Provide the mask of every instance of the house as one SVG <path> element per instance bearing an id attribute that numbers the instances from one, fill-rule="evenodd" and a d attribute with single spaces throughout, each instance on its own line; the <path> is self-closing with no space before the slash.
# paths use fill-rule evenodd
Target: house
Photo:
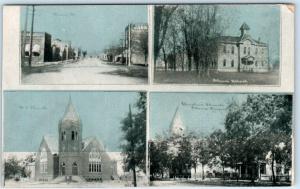
<path id="1" fill-rule="evenodd" d="M 37 155 L 35 165 L 35 180 L 40 181 L 49 181 L 54 179 L 61 180 L 72 177 L 77 179 L 88 180 L 86 181 L 97 180 L 97 181 L 108 180 L 114 178 L 118 178 L 117 172 L 118 173 L 116 161 L 111 159 L 109 155 L 106 151 L 102 143 L 94 136 L 85 138 L 83 139 L 82 133 L 83 127 L 82 122 L 72 103 L 71 99 L 70 99 L 63 116 L 58 123 L 58 137 L 48 136 L 43 136 Z"/>
<path id="2" fill-rule="evenodd" d="M 52 54 L 53 60 L 56 61 L 68 60 L 73 58 L 73 50 L 71 46 L 71 42 L 69 41 L 63 41 L 59 39 L 55 39 L 51 41 Z"/>
<path id="3" fill-rule="evenodd" d="M 30 48 L 31 38 L 31 33 L 22 31 L 21 34 L 21 46 L 23 61 L 24 64 L 28 64 L 29 59 L 30 55 L 30 50 L 32 50 L 32 56 L 31 63 L 34 64 L 40 64 L 46 62 L 52 61 L 52 56 L 51 39 L 51 35 L 45 32 L 33 32 L 32 35 L 32 45 Z"/>
<path id="4" fill-rule="evenodd" d="M 241 33 L 240 36 L 222 36 L 218 38 L 218 45 L 216 59 L 214 63 L 214 66 L 218 72 L 268 72 L 270 67 L 269 62 L 268 44 L 263 42 L 259 39 L 257 40 L 252 38 L 249 32 L 251 28 L 245 23 L 243 23 L 240 28 Z"/>

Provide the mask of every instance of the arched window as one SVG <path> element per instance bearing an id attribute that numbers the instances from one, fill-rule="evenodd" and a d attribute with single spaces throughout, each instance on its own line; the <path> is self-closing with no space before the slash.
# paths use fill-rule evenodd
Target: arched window
<path id="1" fill-rule="evenodd" d="M 101 157 L 100 153 L 96 148 L 92 148 L 91 152 L 89 154 L 89 172 L 93 173 L 97 173 L 101 172 Z"/>
<path id="2" fill-rule="evenodd" d="M 224 59 L 223 62 L 223 67 L 226 67 L 226 59 Z"/>
<path id="3" fill-rule="evenodd" d="M 78 175 L 78 166 L 76 162 L 73 162 L 72 167 L 72 175 Z"/>
<path id="4" fill-rule="evenodd" d="M 244 48 L 244 54 L 246 54 L 246 52 L 247 48 L 245 46 Z"/>
<path id="5" fill-rule="evenodd" d="M 47 173 L 48 170 L 47 169 L 48 161 L 47 156 L 47 152 L 45 148 L 44 147 L 41 151 L 40 156 L 40 173 Z"/>
<path id="6" fill-rule="evenodd" d="M 66 166 L 64 162 L 61 164 L 61 174 L 64 175 L 65 175 Z"/>
<path id="7" fill-rule="evenodd" d="M 231 51 L 232 54 L 234 54 L 234 46 L 232 46 Z"/>
<path id="8" fill-rule="evenodd" d="M 234 60 L 232 60 L 231 63 L 231 67 L 234 67 Z"/>
<path id="9" fill-rule="evenodd" d="M 75 138 L 75 133 L 76 132 L 72 131 L 71 139 L 74 140 Z"/>

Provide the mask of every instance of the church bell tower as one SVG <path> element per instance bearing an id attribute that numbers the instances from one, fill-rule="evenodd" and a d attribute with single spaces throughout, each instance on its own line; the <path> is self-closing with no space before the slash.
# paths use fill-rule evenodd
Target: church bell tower
<path id="1" fill-rule="evenodd" d="M 79 116 L 72 102 L 71 98 L 70 98 L 64 114 L 61 120 L 60 120 L 58 128 L 59 136 L 59 164 L 60 169 L 59 172 L 60 175 L 78 175 L 80 171 L 80 160 L 82 140 L 82 124 Z"/>

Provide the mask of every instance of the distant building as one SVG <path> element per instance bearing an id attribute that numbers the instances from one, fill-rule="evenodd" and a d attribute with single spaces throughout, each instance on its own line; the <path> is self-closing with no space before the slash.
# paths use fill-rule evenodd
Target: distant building
<path id="1" fill-rule="evenodd" d="M 33 32 L 32 36 L 32 58 L 31 63 L 33 64 L 37 64 L 51 61 L 52 59 L 51 37 L 51 35 L 45 32 Z M 30 45 L 31 41 L 30 32 L 26 32 L 26 36 L 23 30 L 21 33 L 21 48 L 22 52 L 21 54 L 24 58 L 23 62 L 24 64 L 28 64 L 30 53 Z"/>
<path id="2" fill-rule="evenodd" d="M 71 42 L 69 41 L 63 41 L 59 39 L 55 39 L 51 41 L 52 53 L 53 53 L 52 56 L 54 61 L 60 61 L 65 60 L 72 59 L 74 54 L 71 46 Z"/>
<path id="3" fill-rule="evenodd" d="M 240 28 L 241 34 L 240 36 L 223 36 L 219 37 L 218 42 L 218 48 L 216 60 L 214 67 L 221 72 L 269 72 L 269 61 L 268 44 L 265 43 L 259 40 L 261 39 L 256 40 L 252 38 L 249 32 L 250 27 L 244 22 Z"/>
<path id="4" fill-rule="evenodd" d="M 146 24 L 129 24 L 125 29 L 125 49 L 124 53 L 126 56 L 126 61 L 128 65 L 134 64 L 138 64 L 147 65 L 148 63 L 148 25 Z"/>
<path id="5" fill-rule="evenodd" d="M 91 180 L 96 180 L 100 181 L 105 180 L 109 180 L 113 178 L 118 178 L 117 172 L 118 174 L 117 164 L 115 160 L 110 158 L 109 154 L 106 152 L 104 147 L 101 142 L 94 137 L 89 137 L 82 140 L 82 122 L 73 105 L 71 100 L 70 100 L 63 116 L 58 125 L 58 138 L 48 136 L 44 136 L 39 147 L 36 160 L 35 169 L 35 177 L 37 181 L 49 181 L 55 179 L 58 181 L 64 181 L 67 176 L 72 176 L 73 179 L 78 181 Z"/>

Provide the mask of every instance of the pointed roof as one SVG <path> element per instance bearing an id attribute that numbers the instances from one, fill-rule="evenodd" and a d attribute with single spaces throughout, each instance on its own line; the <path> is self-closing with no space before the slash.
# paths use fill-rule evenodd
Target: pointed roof
<path id="1" fill-rule="evenodd" d="M 240 30 L 250 30 L 250 28 L 245 22 L 241 25 Z"/>
<path id="2" fill-rule="evenodd" d="M 181 136 L 183 136 L 185 132 L 186 129 L 184 124 L 181 118 L 179 110 L 179 106 L 178 106 L 174 115 L 172 121 L 170 128 L 170 131 L 172 135 Z"/>
<path id="3" fill-rule="evenodd" d="M 53 136 L 45 135 L 43 138 L 45 142 L 50 150 L 52 154 L 58 154 L 58 142 L 57 138 Z"/>
<path id="4" fill-rule="evenodd" d="M 69 101 L 65 111 L 64 115 L 62 119 L 62 121 L 80 121 L 80 118 L 72 102 L 71 96 L 70 98 L 69 96 Z"/>

